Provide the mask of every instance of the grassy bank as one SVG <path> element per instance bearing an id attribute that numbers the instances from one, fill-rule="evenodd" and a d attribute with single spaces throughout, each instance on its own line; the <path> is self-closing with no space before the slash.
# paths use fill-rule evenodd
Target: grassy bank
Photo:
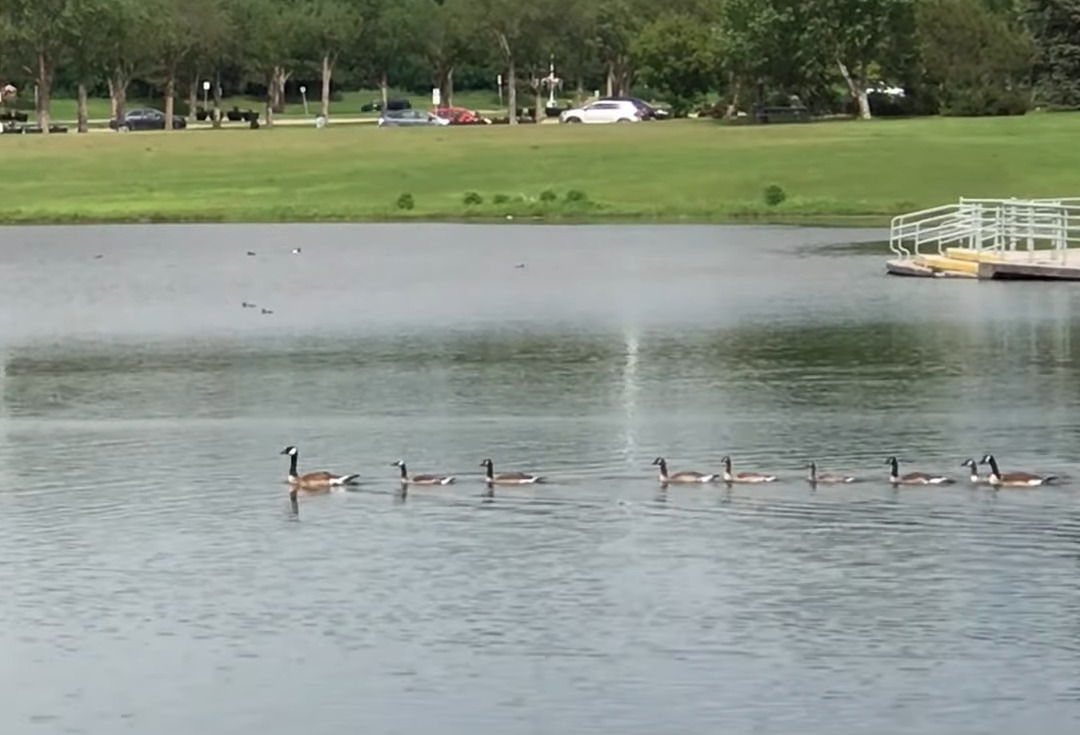
<path id="1" fill-rule="evenodd" d="M 279 221 L 514 218 L 537 217 L 550 221 L 734 221 L 883 223 L 895 213 L 954 201 L 957 197 L 1080 196 L 1080 114 L 1049 114 L 1007 119 L 935 119 L 733 127 L 694 120 L 607 126 L 493 126 L 380 130 L 373 126 L 179 132 L 0 137 L 5 171 L 0 188 L 0 222 L 151 221 Z M 772 207 L 762 193 L 772 183 L 784 189 L 786 200 Z M 399 208 L 397 200 L 411 198 L 413 208 Z"/>

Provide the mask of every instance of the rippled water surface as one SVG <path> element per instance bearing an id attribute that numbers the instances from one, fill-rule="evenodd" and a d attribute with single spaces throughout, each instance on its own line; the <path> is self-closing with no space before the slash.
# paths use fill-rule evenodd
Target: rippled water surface
<path id="1" fill-rule="evenodd" d="M 1080 290 L 1070 285 L 892 279 L 883 275 L 884 251 L 878 231 L 700 227 L 394 226 L 23 228 L 4 230 L 0 258 L 0 733 L 308 734 L 765 733 L 1075 733 L 1080 726 L 1080 341 Z M 987 451 L 1007 469 L 1057 473 L 1076 480 L 1045 489 L 988 491 L 967 486 L 959 462 Z M 739 470 L 776 473 L 774 485 L 659 488 L 651 461 L 662 454 L 678 469 L 716 470 L 727 453 Z M 301 469 L 363 473 L 353 491 L 300 499 L 298 516 L 289 511 L 282 446 L 299 445 Z M 484 493 L 478 462 L 486 456 L 501 470 L 539 471 L 549 484 Z M 947 473 L 961 481 L 947 488 L 889 488 L 885 458 L 896 454 L 904 471 Z M 399 494 L 392 463 L 401 457 L 413 472 L 455 472 L 457 484 Z M 806 460 L 866 481 L 813 491 L 802 478 Z"/>

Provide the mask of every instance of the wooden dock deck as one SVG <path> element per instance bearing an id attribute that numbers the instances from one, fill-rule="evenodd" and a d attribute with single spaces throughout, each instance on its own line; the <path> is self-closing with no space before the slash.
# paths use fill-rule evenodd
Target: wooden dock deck
<path id="1" fill-rule="evenodd" d="M 974 278 L 982 280 L 1057 280 L 1080 281 L 1080 247 L 1061 250 L 1043 249 L 1031 251 L 1011 251 L 977 250 L 965 248 L 947 248 L 943 254 L 921 254 L 906 258 L 895 258 L 888 261 L 886 267 L 887 273 L 900 276 L 919 277 L 929 277 Z"/>

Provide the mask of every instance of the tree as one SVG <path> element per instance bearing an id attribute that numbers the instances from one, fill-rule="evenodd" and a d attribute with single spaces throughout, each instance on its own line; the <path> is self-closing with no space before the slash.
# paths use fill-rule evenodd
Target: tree
<path id="1" fill-rule="evenodd" d="M 467 50 L 467 25 L 464 13 L 464 0 L 425 0 L 414 18 L 416 26 L 413 32 L 425 61 L 431 71 L 433 84 L 440 91 L 440 98 L 444 104 L 453 105 L 453 70 Z"/>
<path id="2" fill-rule="evenodd" d="M 72 0 L 9 0 L 8 8 L 12 40 L 24 49 L 28 58 L 32 59 L 33 67 L 29 70 L 37 85 L 36 106 L 37 123 L 45 134 L 49 133 L 52 84 L 57 66 L 68 47 L 68 42 L 72 35 L 71 21 L 73 13 Z"/>
<path id="3" fill-rule="evenodd" d="M 123 115 L 126 102 L 126 94 L 131 81 L 148 67 L 152 53 L 152 36 L 153 18 L 150 4 L 137 0 L 113 0 L 102 5 L 94 40 L 94 55 L 106 76 L 109 88 L 111 105 L 111 115 L 115 120 Z"/>
<path id="4" fill-rule="evenodd" d="M 501 60 L 507 87 L 507 103 L 510 125 L 516 125 L 518 108 L 517 99 L 518 52 L 529 36 L 534 32 L 533 23 L 536 13 L 535 4 L 518 0 L 474 0 L 473 10 L 476 15 L 475 21 L 479 27 L 484 28 L 497 47 Z"/>
<path id="5" fill-rule="evenodd" d="M 176 87 L 179 74 L 200 48 L 207 32 L 213 32 L 221 23 L 221 4 L 215 0 L 152 0 L 152 23 L 150 34 L 156 51 L 158 70 L 165 102 L 165 130 L 172 130 L 175 107 Z"/>
<path id="6" fill-rule="evenodd" d="M 910 29 L 914 0 L 818 0 L 819 15 L 815 27 L 841 75 L 852 99 L 857 103 L 859 118 L 868 119 L 872 117 L 868 96 L 871 68 L 885 59 L 898 29 Z"/>
<path id="7" fill-rule="evenodd" d="M 354 46 L 360 36 L 363 20 L 360 9 L 357 5 L 346 0 L 307 0 L 303 7 L 303 19 L 305 40 L 316 55 L 320 66 L 321 88 L 321 115 L 328 118 L 329 114 L 332 75 L 339 56 Z"/>
<path id="8" fill-rule="evenodd" d="M 660 90 L 666 97 L 676 115 L 685 114 L 695 102 L 716 86 L 719 65 L 715 52 L 718 40 L 716 32 L 689 15 L 681 13 L 671 13 L 663 15 L 645 26 L 631 46 L 631 57 L 645 83 Z"/>
<path id="9" fill-rule="evenodd" d="M 937 85 L 943 113 L 958 115 L 1012 114 L 1026 112 L 1029 98 L 1024 87 L 1030 72 L 1034 51 L 1030 37 L 987 8 L 977 0 L 922 0 L 917 9 L 916 22 L 919 53 L 926 75 Z"/>
<path id="10" fill-rule="evenodd" d="M 1028 0 L 1024 16 L 1037 44 L 1034 71 L 1037 98 L 1041 103 L 1058 108 L 1080 108 L 1080 0 Z"/>
<path id="11" fill-rule="evenodd" d="M 244 68 L 258 77 L 267 86 L 265 117 L 267 126 L 273 126 L 273 112 L 282 110 L 284 105 L 284 89 L 290 74 L 290 66 L 296 62 L 298 33 L 303 21 L 302 8 L 286 0 L 230 0 L 228 9 L 238 55 Z"/>
<path id="12" fill-rule="evenodd" d="M 591 7 L 592 32 L 590 44 L 604 66 L 606 81 L 606 95 L 611 96 L 628 95 L 632 78 L 631 55 L 631 45 L 645 23 L 641 5 L 630 0 L 601 0 Z"/>
<path id="13" fill-rule="evenodd" d="M 365 0 L 363 11 L 364 25 L 361 47 L 362 62 L 370 77 L 379 88 L 384 110 L 388 103 L 388 93 L 391 76 L 394 69 L 401 69 L 418 49 L 417 28 L 417 16 L 430 10 L 430 0 Z"/>

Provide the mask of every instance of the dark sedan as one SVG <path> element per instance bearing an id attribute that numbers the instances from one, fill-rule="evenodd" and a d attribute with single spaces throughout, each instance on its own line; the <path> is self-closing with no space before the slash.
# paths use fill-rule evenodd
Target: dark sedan
<path id="1" fill-rule="evenodd" d="M 154 109 L 134 109 L 126 111 L 122 118 L 111 120 L 109 124 L 110 128 L 124 132 L 138 130 L 164 130 L 166 121 L 164 113 Z M 173 115 L 173 129 L 181 129 L 186 128 L 186 120 L 181 116 Z"/>

